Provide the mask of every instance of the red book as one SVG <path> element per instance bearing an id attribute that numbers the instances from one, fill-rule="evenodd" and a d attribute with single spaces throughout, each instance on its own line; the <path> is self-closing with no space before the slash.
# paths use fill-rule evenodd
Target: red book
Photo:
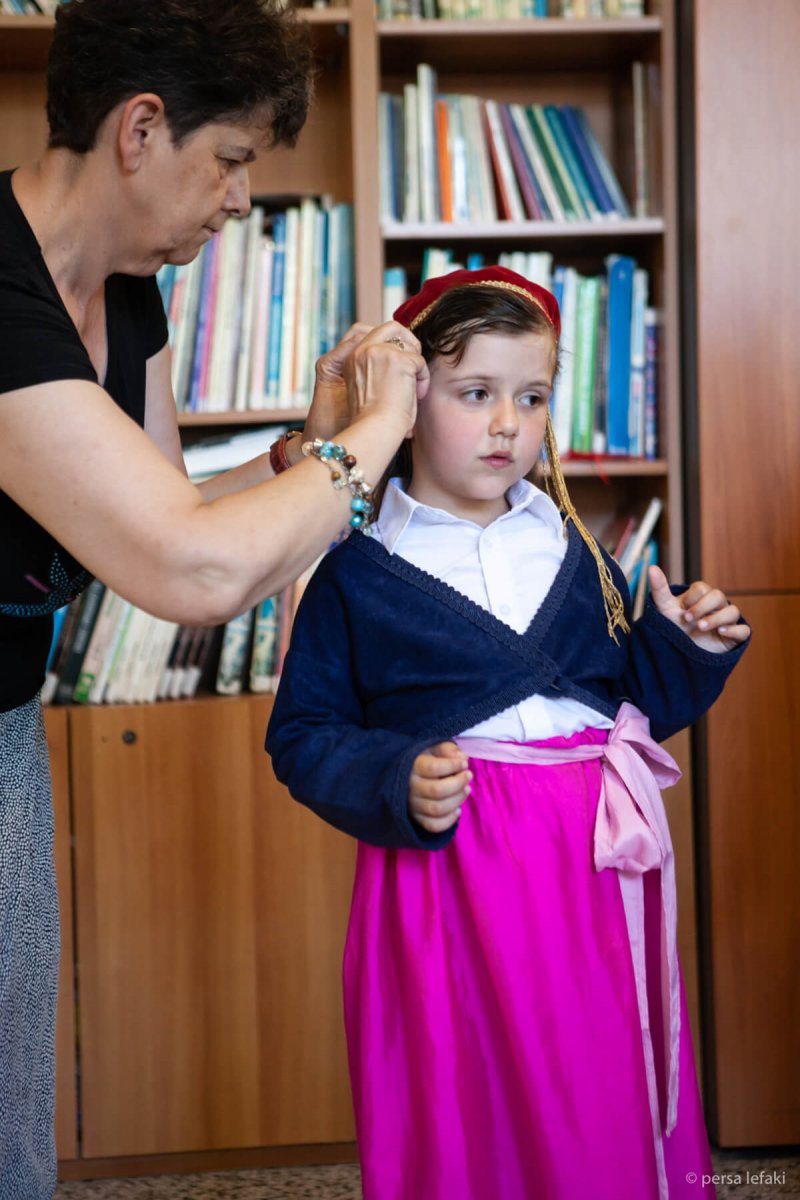
<path id="1" fill-rule="evenodd" d="M 438 165 L 440 184 L 441 215 L 444 222 L 453 222 L 452 173 L 450 157 L 448 131 L 448 108 L 447 101 L 441 98 L 436 100 L 435 109 L 437 133 Z"/>

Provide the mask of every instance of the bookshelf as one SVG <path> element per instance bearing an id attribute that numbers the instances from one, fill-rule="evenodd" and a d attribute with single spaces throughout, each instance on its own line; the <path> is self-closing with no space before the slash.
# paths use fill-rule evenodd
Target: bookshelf
<path id="1" fill-rule="evenodd" d="M 71 826 L 61 819 L 62 862 L 68 863 L 68 837 L 74 838 L 72 892 L 80 969 L 81 1131 L 77 1138 L 74 1099 L 74 1040 L 63 1020 L 59 1052 L 61 1172 L 68 1178 L 354 1158 L 353 1131 L 343 1056 L 339 972 L 354 846 L 287 802 L 269 771 L 262 744 L 270 700 L 245 695 L 236 699 L 207 697 L 146 707 L 74 708 L 47 713 L 52 742 L 70 760 Z M 675 579 L 683 577 L 683 520 L 679 362 L 677 197 L 674 184 L 676 152 L 674 3 L 651 0 L 646 17 L 626 20 L 377 21 L 372 0 L 352 0 L 351 5 L 306 10 L 321 67 L 314 110 L 294 152 L 281 148 L 256 162 L 250 179 L 254 196 L 326 194 L 355 205 L 355 265 L 358 320 L 381 321 L 383 266 L 406 265 L 413 280 L 426 244 L 500 250 L 550 248 L 559 262 L 596 272 L 612 250 L 630 253 L 650 272 L 653 299 L 665 314 L 659 402 L 659 459 L 566 462 L 574 500 L 596 530 L 617 513 L 656 494 L 664 503 L 661 531 L 664 566 Z M 441 88 L 510 101 L 582 104 L 629 195 L 633 184 L 631 63 L 658 64 L 662 89 L 652 123 L 653 212 L 648 217 L 602 225 L 529 222 L 471 226 L 380 224 L 377 125 L 378 94 L 410 82 L 419 60 L 436 67 Z M 43 69 L 52 25 L 48 18 L 0 17 L 0 169 L 24 160 L 45 140 Z M 666 797 L 678 856 L 684 969 L 691 1006 L 695 1009 L 691 795 L 686 781 Z M 280 409 L 238 413 L 184 413 L 178 420 L 185 435 L 302 419 L 302 411 Z M 119 937 L 135 948 L 129 960 L 120 961 Z M 672 751 L 685 764 L 687 739 L 678 739 Z"/>

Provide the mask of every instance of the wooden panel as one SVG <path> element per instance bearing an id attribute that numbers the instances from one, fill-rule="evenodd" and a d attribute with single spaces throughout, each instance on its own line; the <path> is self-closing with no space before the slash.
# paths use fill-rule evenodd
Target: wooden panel
<path id="1" fill-rule="evenodd" d="M 800 1044 L 798 963 L 800 959 L 800 787 L 796 763 L 797 732 L 800 727 L 800 596 L 741 596 L 738 601 L 754 627 L 753 643 L 708 718 L 709 758 L 708 820 L 709 824 L 713 994 L 712 998 L 715 1041 L 716 1138 L 721 1146 L 800 1143 Z"/>
<path id="2" fill-rule="evenodd" d="M 68 736 L 67 713 L 64 709 L 48 709 L 45 718 L 51 764 L 55 826 L 55 861 L 58 885 L 61 933 L 61 954 L 56 1034 L 56 1139 L 58 1159 L 75 1159 L 78 1153 L 77 1124 L 76 1032 L 75 1026 L 73 917 L 70 833 Z"/>
<path id="3" fill-rule="evenodd" d="M 263 742 L 269 702 L 249 697 L 235 700 L 74 712 L 72 720 L 76 874 L 80 960 L 84 1154 L 88 1157 L 158 1154 L 266 1145 L 352 1141 L 354 1136 L 342 1029 L 340 965 L 352 874 L 354 844 L 287 799 L 272 778 Z"/>
<path id="4" fill-rule="evenodd" d="M 13 168 L 38 156 L 45 148 L 47 140 L 47 124 L 45 112 L 45 94 L 44 77 L 37 74 L 17 73 L 0 73 L 0 170 Z"/>
<path id="5" fill-rule="evenodd" d="M 663 746 L 673 757 L 682 771 L 682 777 L 678 784 L 664 792 L 664 801 L 669 821 L 675 856 L 678 911 L 678 946 L 699 1076 L 702 1066 L 696 918 L 696 874 L 692 806 L 692 794 L 690 752 L 690 733 L 685 729 L 667 741 Z"/>
<path id="6" fill-rule="evenodd" d="M 797 48 L 800 43 L 800 7 L 795 0 L 704 0 L 695 4 L 697 154 L 698 362 L 702 562 L 705 575 L 728 590 L 800 589 L 800 406 L 797 402 L 797 381 L 800 376 L 800 239 L 797 234 L 800 157 L 792 151 L 800 118 L 800 72 L 797 68 Z"/>

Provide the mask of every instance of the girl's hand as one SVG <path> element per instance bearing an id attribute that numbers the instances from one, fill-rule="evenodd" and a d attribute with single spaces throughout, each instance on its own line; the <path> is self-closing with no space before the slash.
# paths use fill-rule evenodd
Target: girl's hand
<path id="1" fill-rule="evenodd" d="M 473 775 L 468 769 L 468 760 L 454 742 L 443 742 L 418 755 L 414 762 L 409 783 L 409 809 L 414 820 L 428 832 L 439 833 L 448 829 L 458 821 L 463 801 L 469 793 L 469 782 Z"/>
<path id="2" fill-rule="evenodd" d="M 677 625 L 701 647 L 714 653 L 722 653 L 746 641 L 751 635 L 750 627 L 744 624 L 737 624 L 741 616 L 739 608 L 728 601 L 722 592 L 703 581 L 694 581 L 681 596 L 675 596 L 671 593 L 665 573 L 657 566 L 650 566 L 649 577 L 652 598 L 660 613 Z"/>

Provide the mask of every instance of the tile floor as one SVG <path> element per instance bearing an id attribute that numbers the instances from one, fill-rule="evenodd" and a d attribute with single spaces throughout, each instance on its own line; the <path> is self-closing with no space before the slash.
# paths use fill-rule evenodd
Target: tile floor
<path id="1" fill-rule="evenodd" d="M 358 1167 L 353 1165 L 227 1172 L 216 1174 L 150 1177 L 137 1179 L 63 1183 L 57 1190 L 55 1200 L 361 1200 Z M 716 1151 L 714 1157 L 718 1200 L 800 1200 L 800 1150 Z M 711 1195 L 710 1188 L 697 1181 L 697 1200 L 702 1200 Z M 574 1200 L 592 1200 L 588 1196 Z"/>

